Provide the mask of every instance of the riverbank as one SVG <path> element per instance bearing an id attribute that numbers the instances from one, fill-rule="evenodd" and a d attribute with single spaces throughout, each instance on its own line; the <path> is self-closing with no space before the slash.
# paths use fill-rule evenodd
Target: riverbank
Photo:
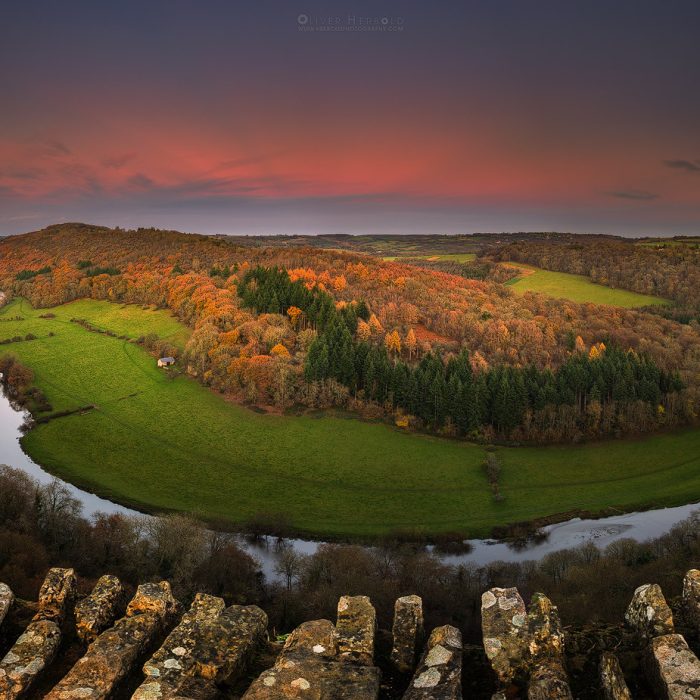
<path id="1" fill-rule="evenodd" d="M 446 564 L 486 566 L 498 561 L 513 563 L 541 559 L 551 553 L 589 543 L 601 549 L 618 540 L 629 538 L 644 541 L 666 534 L 674 526 L 700 508 L 700 504 L 691 504 L 673 508 L 666 508 L 643 512 L 624 514 L 598 519 L 574 519 L 542 527 L 537 538 L 515 542 L 499 541 L 491 539 L 473 539 L 465 541 L 463 551 L 450 553 L 424 543 L 417 546 L 435 554 Z M 282 552 L 291 550 L 300 555 L 314 555 L 327 540 L 286 537 L 281 540 L 269 533 L 239 533 L 237 539 L 238 545 L 257 559 L 268 580 L 277 581 L 281 576 L 277 571 Z M 20 469 L 41 483 L 48 483 L 55 478 L 30 459 L 20 448 L 21 427 L 24 422 L 24 414 L 17 408 L 12 407 L 8 399 L 0 394 L 0 464 L 5 463 Z M 139 516 L 143 513 L 102 498 L 67 482 L 62 482 L 72 495 L 81 502 L 88 517 L 98 512 L 121 514 L 127 516 Z"/>
<path id="2" fill-rule="evenodd" d="M 606 514 L 700 501 L 700 431 L 686 431 L 641 439 L 549 447 L 498 448 L 500 500 L 495 498 L 484 467 L 485 448 L 469 443 L 407 433 L 382 425 L 335 417 L 261 415 L 230 402 L 188 378 L 162 371 L 139 345 L 107 334 L 92 333 L 69 319 L 78 317 L 104 325 L 106 317 L 121 336 L 130 328 L 171 333 L 183 332 L 177 321 L 163 311 L 85 300 L 47 310 L 35 311 L 25 302 L 20 308 L 22 319 L 3 324 L 12 335 L 35 334 L 35 341 L 13 344 L 12 352 L 31 369 L 55 412 L 90 405 L 96 409 L 40 424 L 23 437 L 23 445 L 34 461 L 61 478 L 106 498 L 148 512 L 188 512 L 218 528 L 266 531 L 330 540 L 361 541 L 484 538 L 506 523 L 553 522 L 581 514 Z M 12 302 L 0 315 L 18 316 Z"/>

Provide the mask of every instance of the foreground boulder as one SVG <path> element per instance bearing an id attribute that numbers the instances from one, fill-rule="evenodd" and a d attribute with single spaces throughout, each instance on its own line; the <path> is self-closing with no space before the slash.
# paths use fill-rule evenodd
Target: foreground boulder
<path id="1" fill-rule="evenodd" d="M 26 629 L 0 663 L 0 700 L 14 700 L 27 692 L 47 665 L 54 659 L 60 645 L 62 635 L 61 626 L 65 618 L 67 610 L 75 597 L 76 581 L 73 569 L 52 568 L 48 573 L 40 589 L 37 612 Z"/>
<path id="2" fill-rule="evenodd" d="M 605 700 L 632 700 L 631 694 L 628 688 L 621 668 L 617 656 L 609 651 L 602 654 L 600 664 L 600 683 L 603 696 Z"/>
<path id="3" fill-rule="evenodd" d="M 700 631 L 700 570 L 694 569 L 690 569 L 686 574 L 683 581 L 682 602 L 685 615 L 689 623 L 694 626 L 696 630 Z"/>
<path id="4" fill-rule="evenodd" d="M 524 601 L 516 588 L 493 588 L 483 594 L 481 607 L 483 642 L 486 654 L 501 684 L 507 686 L 515 680 L 524 678 L 527 674 L 529 656 L 527 619 Z"/>
<path id="5" fill-rule="evenodd" d="M 654 637 L 674 633 L 674 627 L 672 611 L 668 605 L 659 584 L 646 584 L 636 588 L 631 602 L 625 614 L 625 619 L 632 629 L 638 634 L 641 639 L 650 639 Z"/>
<path id="6" fill-rule="evenodd" d="M 463 651 L 461 633 L 457 628 L 447 625 L 433 630 L 427 643 L 425 652 L 407 691 L 403 696 L 404 700 L 461 700 L 462 696 L 461 688 L 462 656 Z"/>
<path id="7" fill-rule="evenodd" d="M 100 633 L 113 624 L 119 613 L 119 608 L 122 603 L 124 592 L 123 586 L 117 577 L 110 575 L 104 575 L 98 581 L 89 596 L 78 602 L 75 608 L 76 630 L 79 637 L 84 643 L 91 643 Z"/>
<path id="8" fill-rule="evenodd" d="M 422 599 L 415 595 L 398 598 L 395 604 L 393 626 L 392 630 L 393 642 L 390 658 L 393 666 L 398 672 L 404 674 L 411 673 L 415 667 L 416 662 L 423 636 L 423 618 Z"/>
<path id="9" fill-rule="evenodd" d="M 204 700 L 217 697 L 219 684 L 236 680 L 245 669 L 253 653 L 266 637 L 267 615 L 257 606 L 232 606 L 226 609 L 223 599 L 208 595 L 198 594 L 189 610 L 178 625 L 168 636 L 160 648 L 143 667 L 146 679 L 133 695 L 131 700 L 146 700 L 185 697 L 191 700 Z"/>
<path id="10" fill-rule="evenodd" d="M 49 700 L 97 700 L 109 697 L 117 685 L 133 671 L 139 658 L 157 634 L 170 624 L 178 609 L 178 604 L 172 595 L 169 582 L 143 584 L 138 587 L 136 594 L 129 604 L 125 615 L 111 628 L 101 634 L 88 648 L 86 653 L 45 698 Z"/>
<path id="11" fill-rule="evenodd" d="M 683 636 L 676 634 L 669 634 L 656 637 L 650 642 L 650 669 L 651 679 L 658 693 L 658 697 L 667 700 L 698 700 L 700 696 L 700 661 L 689 648 Z"/>
<path id="12" fill-rule="evenodd" d="M 556 699 L 567 700 L 572 698 L 564 658 L 564 636 L 557 608 L 548 597 L 540 593 L 534 593 L 528 611 L 528 650 L 531 664 L 528 691 L 528 700 L 537 700 Z"/>
<path id="13" fill-rule="evenodd" d="M 528 700 L 574 700 L 569 685 L 567 675 L 561 660 L 553 658 L 541 661 L 532 669 L 528 686 Z"/>
<path id="14" fill-rule="evenodd" d="M 528 680 L 528 693 L 530 698 L 571 698 L 564 661 L 564 637 L 557 609 L 547 597 L 539 592 L 534 594 L 527 614 L 524 602 L 516 588 L 493 588 L 482 595 L 482 627 L 485 652 L 502 686 L 506 688 L 513 684 L 523 687 Z"/>
<path id="15" fill-rule="evenodd" d="M 0 583 L 0 625 L 1 625 L 14 601 L 14 595 L 10 587 L 3 583 Z"/>
<path id="16" fill-rule="evenodd" d="M 337 611 L 337 623 L 338 653 L 341 658 L 369 666 L 373 664 L 376 627 L 376 612 L 367 596 L 342 596 L 339 601 Z"/>
<path id="17" fill-rule="evenodd" d="M 379 694 L 380 674 L 376 667 L 363 665 L 339 653 L 338 635 L 335 627 L 329 620 L 317 620 L 304 623 L 295 629 L 289 636 L 273 667 L 264 672 L 256 679 L 243 696 L 243 700 L 285 700 L 291 698 L 308 698 L 314 700 L 376 700 Z"/>
<path id="18" fill-rule="evenodd" d="M 551 601 L 548 597 L 541 593 L 534 593 L 529 606 L 527 618 L 528 626 L 528 650 L 530 657 L 534 660 L 556 658 L 563 662 L 564 654 L 564 636 L 557 607 Z"/>

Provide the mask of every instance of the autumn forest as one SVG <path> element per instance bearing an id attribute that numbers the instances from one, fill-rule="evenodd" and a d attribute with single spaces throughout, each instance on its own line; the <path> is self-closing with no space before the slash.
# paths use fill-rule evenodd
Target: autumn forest
<path id="1" fill-rule="evenodd" d="M 656 247 L 600 237 L 543 241 L 536 235 L 475 248 L 474 260 L 458 261 L 421 254 L 386 258 L 362 252 L 295 245 L 273 239 L 262 243 L 157 230 L 126 231 L 78 224 L 66 224 L 0 240 L 0 287 L 8 297 L 24 297 L 36 307 L 49 307 L 83 297 L 167 309 L 193 330 L 183 349 L 158 336 L 144 339 L 154 354 L 176 356 L 182 371 L 235 401 L 271 412 L 339 409 L 366 419 L 388 421 L 399 428 L 503 444 L 567 442 L 599 437 L 641 434 L 694 423 L 700 401 L 699 251 L 690 245 Z M 549 270 L 588 276 L 600 284 L 658 296 L 676 302 L 670 305 L 629 308 L 571 301 L 535 293 L 515 294 L 507 285 L 515 270 L 503 263 L 525 263 Z"/>

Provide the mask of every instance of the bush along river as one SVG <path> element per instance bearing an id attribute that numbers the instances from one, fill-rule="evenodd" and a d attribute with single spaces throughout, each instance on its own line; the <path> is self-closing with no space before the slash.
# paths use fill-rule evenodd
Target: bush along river
<path id="1" fill-rule="evenodd" d="M 442 553 L 428 546 L 444 563 L 453 565 L 470 564 L 481 566 L 497 561 L 514 562 L 538 560 L 555 551 L 571 548 L 590 542 L 601 548 L 619 539 L 628 538 L 643 541 L 658 537 L 670 531 L 672 527 L 700 509 L 699 503 L 677 507 L 665 508 L 596 519 L 574 519 L 540 528 L 538 536 L 527 542 L 517 544 L 495 540 L 467 540 L 459 553 Z M 14 406 L 4 394 L 0 394 L 0 463 L 22 470 L 41 484 L 49 483 L 55 478 L 25 454 L 20 445 L 23 425 L 28 416 L 21 408 Z M 276 538 L 252 538 L 243 534 L 238 536 L 240 546 L 260 561 L 263 572 L 270 581 L 280 578 L 275 571 L 281 547 L 274 545 Z M 66 487 L 72 496 L 80 501 L 85 515 L 90 517 L 99 512 L 145 517 L 140 513 L 78 488 L 69 483 L 56 479 Z M 284 538 L 284 547 L 291 547 L 300 554 L 314 554 L 323 541 Z"/>

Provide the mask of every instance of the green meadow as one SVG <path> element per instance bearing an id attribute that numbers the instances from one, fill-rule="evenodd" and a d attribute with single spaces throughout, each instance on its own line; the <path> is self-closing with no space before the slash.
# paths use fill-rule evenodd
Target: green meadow
<path id="1" fill-rule="evenodd" d="M 630 308 L 657 305 L 669 304 L 669 301 L 655 296 L 640 294 L 622 289 L 617 289 L 598 284 L 585 276 L 547 270 L 520 263 L 506 263 L 520 270 L 521 274 L 506 284 L 517 293 L 538 292 L 557 298 L 567 299 L 576 302 L 602 304 Z"/>
<path id="2" fill-rule="evenodd" d="M 39 339 L 0 346 L 0 355 L 9 351 L 34 370 L 36 384 L 43 389 L 56 411 L 94 404 L 96 409 L 40 424 L 23 437 L 23 446 L 32 458 L 58 476 L 117 501 L 151 511 L 185 511 L 212 521 L 240 525 L 256 514 L 284 514 L 297 531 L 320 536 L 374 536 L 402 529 L 429 533 L 459 531 L 474 536 L 487 536 L 493 526 L 581 509 L 632 508 L 679 504 L 700 500 L 700 431 L 690 431 L 633 441 L 617 441 L 578 446 L 534 448 L 500 448 L 502 502 L 494 502 L 483 468 L 484 448 L 472 444 L 403 432 L 390 426 L 330 415 L 320 417 L 264 415 L 230 402 L 187 377 L 156 367 L 156 361 L 134 342 L 95 333 L 69 321 L 73 316 L 133 338 L 151 331 L 182 345 L 189 331 L 166 312 L 94 301 L 78 301 L 48 310 L 33 310 L 26 301 L 16 300 L 0 310 L 0 319 L 20 315 L 23 320 L 0 322 L 0 339 L 32 333 Z M 39 318 L 50 311 L 56 318 Z"/>
<path id="3" fill-rule="evenodd" d="M 422 259 L 434 261 L 470 262 L 476 258 L 476 253 L 448 253 L 446 254 L 426 254 L 414 255 L 392 256 L 383 257 L 382 259 L 386 261 L 395 261 L 402 262 L 403 259 Z"/>

